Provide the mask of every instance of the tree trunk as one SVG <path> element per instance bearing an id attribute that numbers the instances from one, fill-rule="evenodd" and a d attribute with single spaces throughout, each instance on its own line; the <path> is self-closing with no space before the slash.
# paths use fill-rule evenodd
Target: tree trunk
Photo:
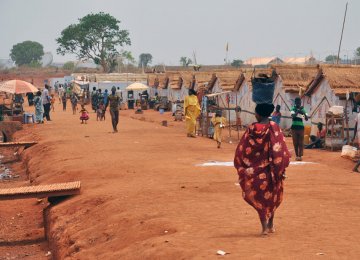
<path id="1" fill-rule="evenodd" d="M 106 61 L 107 60 L 101 60 L 101 65 L 104 73 L 108 73 L 108 65 Z"/>

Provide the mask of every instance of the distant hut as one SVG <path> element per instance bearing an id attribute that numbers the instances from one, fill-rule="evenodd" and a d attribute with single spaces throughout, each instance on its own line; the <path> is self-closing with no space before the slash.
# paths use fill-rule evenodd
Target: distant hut
<path id="1" fill-rule="evenodd" d="M 316 132 L 316 124 L 319 122 L 325 123 L 326 114 L 331 106 L 337 105 L 346 107 L 346 93 L 360 93 L 360 66 L 346 66 L 326 65 L 322 65 L 314 81 L 309 86 L 305 94 L 310 100 L 310 109 L 311 123 L 313 124 L 312 133 Z M 349 102 L 347 111 L 349 118 L 350 127 L 354 126 L 354 121 L 356 114 L 352 112 L 352 106 Z"/>
<path id="2" fill-rule="evenodd" d="M 157 92 L 160 97 L 168 97 L 168 88 L 169 78 L 165 75 L 167 74 L 162 73 L 160 74 L 158 74 L 158 83 Z"/>
<path id="3" fill-rule="evenodd" d="M 319 64 L 319 61 L 318 61 L 311 55 L 307 56 L 299 57 L 288 57 L 283 59 L 284 63 L 294 65 L 312 65 Z"/>
<path id="4" fill-rule="evenodd" d="M 244 64 L 247 65 L 255 67 L 267 67 L 273 64 L 282 64 L 283 62 L 283 60 L 278 57 L 274 56 L 272 57 L 259 57 L 251 58 L 245 61 Z"/>
<path id="5" fill-rule="evenodd" d="M 154 73 L 150 73 L 152 74 L 148 74 L 148 77 L 147 84 L 149 87 L 149 94 L 150 98 L 154 97 L 156 92 L 157 92 L 158 82 L 158 78 L 157 80 L 158 75 Z"/>
<path id="6" fill-rule="evenodd" d="M 181 95 L 182 79 L 181 74 L 178 72 L 174 72 L 176 73 L 167 73 L 167 76 L 169 80 L 168 85 L 168 100 L 172 102 L 182 101 L 181 100 Z"/>

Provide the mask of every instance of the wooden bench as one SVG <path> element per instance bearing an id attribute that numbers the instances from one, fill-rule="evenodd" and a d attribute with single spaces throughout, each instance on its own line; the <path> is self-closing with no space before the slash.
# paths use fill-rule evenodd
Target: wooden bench
<path id="1" fill-rule="evenodd" d="M 9 147 L 24 146 L 25 148 L 25 149 L 30 147 L 38 143 L 34 141 L 29 141 L 31 142 L 8 142 L 0 143 L 0 148 L 3 147 Z"/>
<path id="2" fill-rule="evenodd" d="M 58 197 L 74 195 L 80 194 L 81 185 L 80 181 L 74 181 L 76 182 L 58 183 L 45 185 L 29 186 L 24 187 L 12 188 L 0 189 L 0 200 L 9 200 L 20 199 L 33 198 Z"/>

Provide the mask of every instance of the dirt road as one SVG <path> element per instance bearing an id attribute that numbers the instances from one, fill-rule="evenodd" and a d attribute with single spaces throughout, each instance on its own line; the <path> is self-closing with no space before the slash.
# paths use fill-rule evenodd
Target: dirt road
<path id="1" fill-rule="evenodd" d="M 355 259 L 360 257 L 360 233 L 360 176 L 351 172 L 352 163 L 340 157 L 339 153 L 320 151 L 306 151 L 304 160 L 317 164 L 291 165 L 288 170 L 283 203 L 277 212 L 276 221 L 277 233 L 265 238 L 259 236 L 260 225 L 256 212 L 242 200 L 234 167 L 202 167 L 196 165 L 210 161 L 232 162 L 236 144 L 225 144 L 219 151 L 212 140 L 201 138 L 192 139 L 185 136 L 182 122 L 171 122 L 169 127 L 162 127 L 159 122 L 165 119 L 172 120 L 170 115 L 161 116 L 153 111 L 147 111 L 142 115 L 134 115 L 134 111 L 121 111 L 119 133 L 112 134 L 109 114 L 105 122 L 97 122 L 93 113 L 87 126 L 80 124 L 79 115 L 72 115 L 70 111 L 62 112 L 58 106 L 57 111 L 51 115 L 54 121 L 27 129 L 17 136 L 21 139 L 38 139 L 41 143 L 26 150 L 24 156 L 28 163 L 28 169 L 34 183 L 49 183 L 78 180 L 82 180 L 82 194 L 67 200 L 53 207 L 50 213 L 50 240 L 57 249 L 53 254 L 61 259 L 215 259 L 217 250 L 228 252 L 226 259 Z M 6 211 L 5 203 L 1 209 Z"/>

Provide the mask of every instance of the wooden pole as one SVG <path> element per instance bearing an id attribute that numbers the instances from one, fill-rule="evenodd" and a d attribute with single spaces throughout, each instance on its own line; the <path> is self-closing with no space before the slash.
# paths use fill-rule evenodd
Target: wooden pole
<path id="1" fill-rule="evenodd" d="M 339 46 L 337 58 L 337 64 L 339 64 L 340 57 L 340 53 L 341 47 L 343 36 L 344 29 L 346 18 L 348 5 L 348 1 L 346 4 L 346 6 L 345 13 L 343 23 L 341 35 Z"/>
<path id="2" fill-rule="evenodd" d="M 229 106 L 230 100 L 230 95 L 229 93 L 227 98 L 228 108 L 228 114 L 229 128 L 229 137 L 231 137 L 231 123 L 230 108 L 230 104 Z"/>
<path id="3" fill-rule="evenodd" d="M 240 138 L 239 131 L 238 116 L 238 111 L 236 110 L 235 112 L 236 118 L 237 132 L 238 142 Z M 238 101 L 237 96 L 236 94 L 236 108 L 237 110 L 238 105 Z"/>
<path id="4" fill-rule="evenodd" d="M 350 139 L 349 127 L 348 112 L 348 105 L 349 95 L 350 95 L 348 91 L 346 94 L 346 95 L 345 112 L 344 110 L 345 114 L 345 124 L 347 131 L 346 130 L 347 140 L 347 144 L 348 146 L 350 142 L 349 138 Z"/>

